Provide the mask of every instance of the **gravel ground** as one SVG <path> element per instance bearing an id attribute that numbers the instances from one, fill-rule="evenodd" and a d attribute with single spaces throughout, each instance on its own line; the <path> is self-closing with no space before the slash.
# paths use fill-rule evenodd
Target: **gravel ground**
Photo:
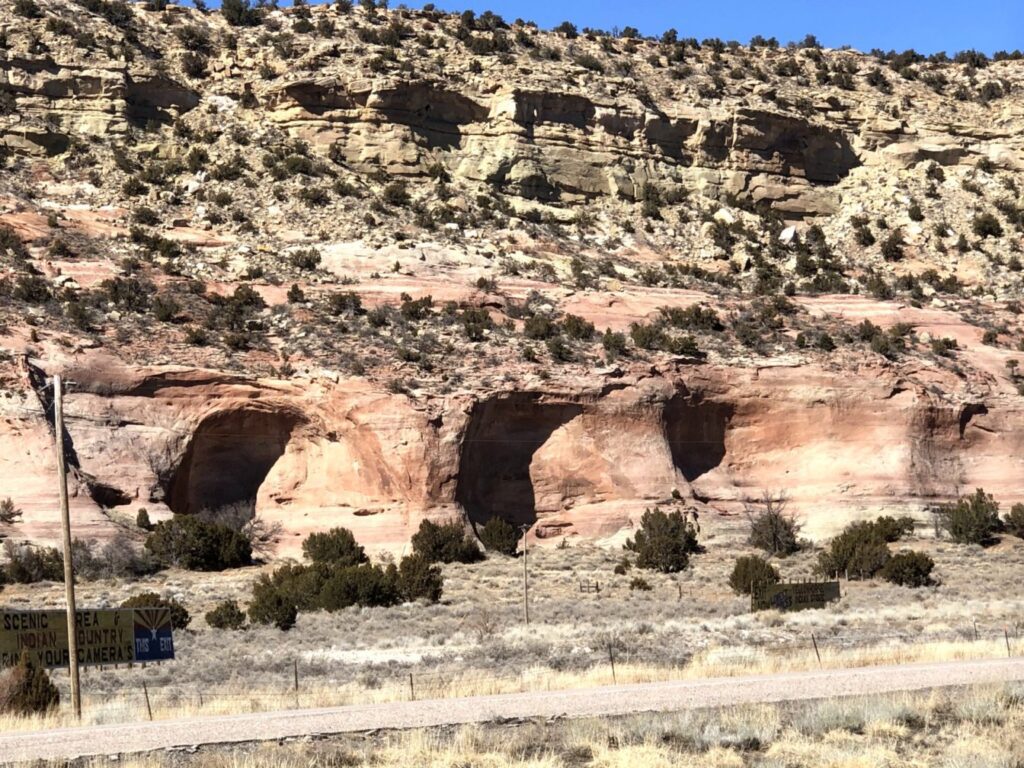
<path id="1" fill-rule="evenodd" d="M 795 673 L 765 676 L 617 686 L 594 689 L 513 694 L 456 699 L 415 701 L 314 710 L 302 710 L 72 729 L 0 736 L 0 754 L 7 763 L 145 752 L 176 747 L 261 741 L 382 729 L 405 729 L 488 722 L 510 718 L 597 717 L 656 711 L 668 711 L 892 693 L 946 687 L 1024 681 L 1024 658 L 1016 658 Z"/>

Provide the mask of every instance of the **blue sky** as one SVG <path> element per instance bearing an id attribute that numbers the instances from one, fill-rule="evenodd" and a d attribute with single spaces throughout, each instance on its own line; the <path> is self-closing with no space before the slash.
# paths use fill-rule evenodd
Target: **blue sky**
<path id="1" fill-rule="evenodd" d="M 667 28 L 676 28 L 682 37 L 735 39 L 745 43 L 756 34 L 776 37 L 782 42 L 801 39 L 808 33 L 814 33 L 825 46 L 836 47 L 847 44 L 864 51 L 874 48 L 904 50 L 911 47 L 923 53 L 974 48 L 985 51 L 1024 49 L 1024 0 L 693 0 L 622 2 L 597 0 L 434 0 L 434 5 L 445 10 L 491 10 L 509 21 L 519 17 L 549 28 L 567 19 L 581 27 L 607 28 L 633 26 L 648 35 L 658 35 Z M 421 7 L 424 2 L 405 2 L 411 7 Z M 281 0 L 281 6 L 291 5 L 289 0 Z M 400 0 L 390 0 L 393 8 Z"/>

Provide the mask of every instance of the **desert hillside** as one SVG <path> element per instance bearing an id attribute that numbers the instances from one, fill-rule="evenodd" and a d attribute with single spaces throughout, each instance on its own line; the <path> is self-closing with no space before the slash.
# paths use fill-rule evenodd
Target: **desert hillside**
<path id="1" fill-rule="evenodd" d="M 759 41 L 742 45 L 669 33 L 657 40 L 564 26 L 552 31 L 495 16 L 333 5 L 227 13 L 113 0 L 16 0 L 0 5 L 0 492 L 25 512 L 3 535 L 50 543 L 59 536 L 50 375 L 64 374 L 76 536 L 102 538 L 133 522 L 140 507 L 156 519 L 239 505 L 284 528 L 278 552 L 293 553 L 308 532 L 344 525 L 370 548 L 400 550 L 424 517 L 481 523 L 496 515 L 531 527 L 536 540 L 619 540 L 652 505 L 696 509 L 706 533 L 729 535 L 746 500 L 784 490 L 812 538 L 831 534 L 851 520 L 895 512 L 926 517 L 929 506 L 981 485 L 1006 505 L 1024 500 L 1024 327 L 1020 313 L 1024 232 L 1024 65 L 1018 56 L 882 54 Z"/>

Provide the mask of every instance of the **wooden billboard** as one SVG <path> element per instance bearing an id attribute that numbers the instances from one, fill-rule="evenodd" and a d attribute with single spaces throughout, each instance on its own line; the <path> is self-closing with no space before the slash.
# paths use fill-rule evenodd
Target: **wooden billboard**
<path id="1" fill-rule="evenodd" d="M 76 613 L 78 656 L 80 665 L 112 665 L 172 660 L 174 656 L 173 636 L 169 609 L 163 608 L 130 608 L 132 609 L 80 610 Z M 0 609 L 0 668 L 17 664 L 22 654 L 27 653 L 38 666 L 49 668 L 67 668 L 70 662 L 66 612 L 62 610 L 25 611 Z"/>
<path id="2" fill-rule="evenodd" d="M 784 611 L 792 611 L 808 609 L 823 608 L 829 603 L 840 600 L 840 585 L 838 581 L 814 582 L 767 584 L 755 585 L 751 595 L 751 611 L 773 609 Z"/>

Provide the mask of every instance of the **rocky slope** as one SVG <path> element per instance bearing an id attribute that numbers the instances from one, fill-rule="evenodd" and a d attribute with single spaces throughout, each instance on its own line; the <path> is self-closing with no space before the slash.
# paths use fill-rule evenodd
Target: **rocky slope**
<path id="1" fill-rule="evenodd" d="M 306 531 L 344 524 L 368 545 L 399 551 L 424 515 L 481 522 L 496 514 L 530 526 L 537 539 L 621 538 L 645 507 L 655 504 L 695 506 L 710 537 L 730 531 L 746 501 L 769 489 L 785 491 L 813 537 L 829 534 L 850 519 L 886 511 L 924 515 L 928 506 L 979 484 L 1007 503 L 1024 499 L 1024 399 L 1018 378 L 1024 155 L 1024 65 L 1016 58 L 885 56 L 798 46 L 787 48 L 545 31 L 493 17 L 331 6 L 264 11 L 246 25 L 231 25 L 221 14 L 93 0 L 27 0 L 0 8 L 0 489 L 26 514 L 2 535 L 44 541 L 58 536 L 48 375 L 65 373 L 76 531 L 101 538 L 130 523 L 141 506 L 155 519 L 241 504 L 285 530 L 278 551 L 293 554 Z"/>

